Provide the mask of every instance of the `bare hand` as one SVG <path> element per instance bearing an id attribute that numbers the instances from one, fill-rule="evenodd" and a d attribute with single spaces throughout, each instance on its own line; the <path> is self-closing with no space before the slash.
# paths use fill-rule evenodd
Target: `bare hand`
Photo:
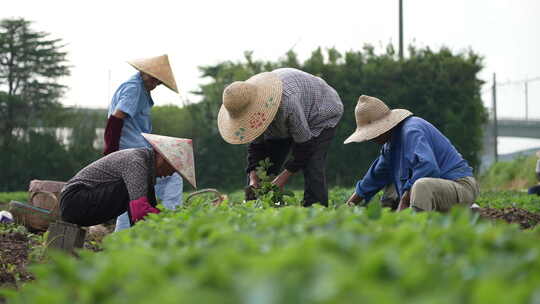
<path id="1" fill-rule="evenodd" d="M 249 173 L 249 177 L 250 183 L 249 181 L 249 186 L 252 186 L 254 188 L 259 188 L 259 179 L 257 175 L 256 176 L 256 171 L 252 171 Z"/>
<path id="2" fill-rule="evenodd" d="M 410 192 L 408 191 L 406 191 L 403 195 L 401 199 L 397 209 L 396 211 L 398 212 L 410 207 Z"/>
<path id="3" fill-rule="evenodd" d="M 354 192 L 347 201 L 346 204 L 351 207 L 352 207 L 360 203 L 363 199 L 362 197 L 356 194 L 356 192 Z"/>
<path id="4" fill-rule="evenodd" d="M 244 190 L 245 192 L 245 201 L 256 200 L 257 198 L 256 194 L 254 190 L 253 186 L 249 185 L 250 186 L 246 186 Z"/>
<path id="5" fill-rule="evenodd" d="M 292 174 L 290 171 L 286 170 L 285 170 L 277 176 L 271 183 L 276 185 L 281 189 L 283 189 L 285 185 L 288 181 L 289 177 L 293 175 Z"/>

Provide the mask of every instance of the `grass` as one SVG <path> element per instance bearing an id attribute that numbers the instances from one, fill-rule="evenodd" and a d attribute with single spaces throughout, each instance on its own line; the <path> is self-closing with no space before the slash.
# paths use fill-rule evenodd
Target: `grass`
<path id="1" fill-rule="evenodd" d="M 516 190 L 525 189 L 536 184 L 537 182 L 535 172 L 537 158 L 533 155 L 528 157 L 521 157 L 509 162 L 499 162 L 493 165 L 479 178 L 481 186 L 485 190 Z"/>
<path id="2" fill-rule="evenodd" d="M 23 191 L 19 191 L 21 192 L 0 192 L 0 210 L 7 210 L 8 208 L 8 203 L 12 200 L 14 200 L 22 202 L 26 202 L 28 197 L 28 193 Z"/>
<path id="3" fill-rule="evenodd" d="M 499 208 L 510 207 L 516 207 L 525 209 L 532 212 L 540 212 L 540 196 L 534 195 L 530 195 L 525 192 L 521 191 L 509 190 L 504 191 L 485 191 L 477 198 L 476 203 L 483 207 Z"/>

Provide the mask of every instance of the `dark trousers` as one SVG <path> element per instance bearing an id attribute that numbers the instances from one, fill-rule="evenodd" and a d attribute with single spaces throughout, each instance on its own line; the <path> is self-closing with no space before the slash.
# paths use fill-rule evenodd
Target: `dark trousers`
<path id="1" fill-rule="evenodd" d="M 303 206 L 310 206 L 316 202 L 328 207 L 328 190 L 326 178 L 326 163 L 327 153 L 335 133 L 335 128 L 324 129 L 319 136 L 313 139 L 314 151 L 303 170 L 304 178 L 304 197 Z M 268 173 L 272 175 L 278 175 L 294 143 L 291 138 L 285 139 L 274 139 L 264 141 L 266 153 L 272 163 L 273 164 Z"/>
<path id="2" fill-rule="evenodd" d="M 100 224 L 108 221 L 117 217 L 128 210 L 129 202 L 129 194 L 123 181 L 100 185 L 94 188 L 89 188 L 85 186 L 78 186 L 73 189 L 70 189 L 61 195 L 60 204 L 60 208 L 62 220 L 82 226 L 90 226 Z"/>
<path id="3" fill-rule="evenodd" d="M 535 194 L 540 196 L 540 185 L 536 185 L 531 187 L 528 189 L 528 194 Z"/>

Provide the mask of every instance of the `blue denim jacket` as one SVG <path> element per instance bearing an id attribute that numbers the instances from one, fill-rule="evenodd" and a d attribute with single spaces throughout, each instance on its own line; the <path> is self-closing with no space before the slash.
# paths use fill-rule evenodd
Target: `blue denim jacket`
<path id="1" fill-rule="evenodd" d="M 364 177 L 356 184 L 356 194 L 362 197 L 368 202 L 380 189 L 389 184 L 394 183 L 400 198 L 405 191 L 409 190 L 417 179 L 425 177 L 439 178 L 453 180 L 473 175 L 472 169 L 448 139 L 437 129 L 433 125 L 421 118 L 412 116 L 406 119 L 393 129 L 390 141 L 383 145 L 380 155 L 373 163 Z"/>

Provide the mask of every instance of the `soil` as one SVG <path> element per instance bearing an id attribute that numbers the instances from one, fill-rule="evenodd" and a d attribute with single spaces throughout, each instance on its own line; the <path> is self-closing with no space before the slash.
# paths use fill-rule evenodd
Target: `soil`
<path id="1" fill-rule="evenodd" d="M 26 269 L 29 262 L 29 256 L 32 249 L 38 246 L 42 246 L 42 244 L 28 237 L 28 234 L 17 232 L 0 232 L 0 288 L 13 288 L 17 289 L 24 282 L 33 280 L 34 276 Z M 93 226 L 97 229 L 88 230 L 84 245 L 85 249 L 98 252 L 102 250 L 100 245 L 103 238 L 113 230 L 114 226 L 106 226 Z M 5 299 L 0 295 L 0 304 L 5 303 Z M 43 233 L 34 233 L 38 235 Z"/>
<path id="2" fill-rule="evenodd" d="M 481 217 L 494 220 L 502 220 L 509 223 L 515 223 L 519 224 L 522 229 L 529 229 L 534 227 L 540 223 L 540 213 L 534 213 L 521 208 L 511 207 L 507 207 L 505 208 L 478 208 L 478 211 Z"/>
<path id="3" fill-rule="evenodd" d="M 18 283 L 34 279 L 33 275 L 26 270 L 26 266 L 28 262 L 29 248 L 36 245 L 25 234 L 18 232 L 5 234 L 0 234 L 0 286 L 11 286 L 16 287 Z"/>

